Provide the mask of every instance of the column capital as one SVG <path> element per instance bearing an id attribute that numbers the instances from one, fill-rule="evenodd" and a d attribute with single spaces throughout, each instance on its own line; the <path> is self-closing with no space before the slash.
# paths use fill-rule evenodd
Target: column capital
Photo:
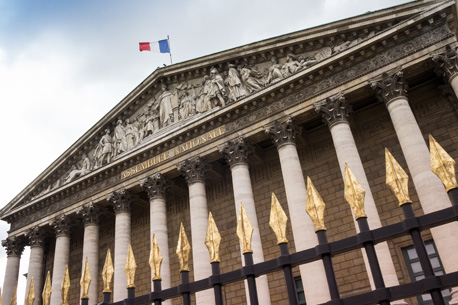
<path id="1" fill-rule="evenodd" d="M 87 225 L 94 224 L 98 224 L 99 208 L 97 205 L 95 205 L 92 201 L 82 206 L 81 207 L 77 212 L 78 215 L 82 217 L 82 220 L 85 226 Z"/>
<path id="2" fill-rule="evenodd" d="M 68 216 L 64 214 L 55 217 L 51 224 L 54 230 L 56 237 L 63 236 L 67 236 L 68 238 L 70 231 L 70 221 Z"/>
<path id="3" fill-rule="evenodd" d="M 155 174 L 144 179 L 140 181 L 140 185 L 147 193 L 150 200 L 157 198 L 160 198 L 165 199 L 166 191 L 167 189 L 170 185 L 166 179 L 165 179 L 161 173 L 155 173 Z"/>
<path id="4" fill-rule="evenodd" d="M 250 143 L 240 136 L 236 139 L 228 141 L 227 143 L 219 147 L 219 152 L 224 155 L 226 160 L 231 167 L 235 165 L 240 163 L 247 164 L 248 158 L 251 153 L 252 153 L 252 149 Z"/>
<path id="5" fill-rule="evenodd" d="M 44 237 L 45 237 L 44 232 L 42 228 L 38 226 L 36 226 L 29 229 L 26 234 L 30 247 L 43 247 Z"/>
<path id="6" fill-rule="evenodd" d="M 348 123 L 348 119 L 351 112 L 351 107 L 346 100 L 343 93 L 340 93 L 332 97 L 330 97 L 323 101 L 315 103 L 314 104 L 315 109 L 318 114 L 321 114 L 323 121 L 331 128 L 335 125 L 341 123 Z"/>
<path id="7" fill-rule="evenodd" d="M 176 165 L 178 170 L 183 176 L 186 180 L 189 185 L 196 182 L 205 182 L 205 174 L 207 170 L 207 166 L 204 163 L 199 156 L 195 156 Z"/>
<path id="8" fill-rule="evenodd" d="M 382 74 L 381 78 L 370 81 L 370 85 L 375 91 L 377 99 L 382 102 L 387 106 L 393 100 L 397 98 L 402 97 L 407 98 L 407 92 L 408 86 L 405 81 L 402 69 L 399 68 L 394 71 L 386 72 Z"/>
<path id="9" fill-rule="evenodd" d="M 20 257 L 22 254 L 25 245 L 23 241 L 20 237 L 15 236 L 11 236 L 6 239 L 2 241 L 2 246 L 5 247 L 7 254 L 8 257 L 13 256 Z"/>
<path id="10" fill-rule="evenodd" d="M 439 75 L 443 77 L 448 81 L 458 73 L 458 55 L 456 51 L 456 48 L 449 45 L 447 45 L 443 51 L 439 53 L 434 54 L 430 54 L 431 57 L 436 67 L 435 72 Z"/>
<path id="11" fill-rule="evenodd" d="M 301 134 L 302 128 L 297 126 L 292 120 L 292 119 L 289 115 L 286 119 L 278 120 L 271 124 L 263 127 L 266 133 L 270 134 L 272 140 L 278 148 L 285 144 L 291 144 L 295 145 L 296 136 Z"/>
<path id="12" fill-rule="evenodd" d="M 107 200 L 112 203 L 113 208 L 116 215 L 117 214 L 123 212 L 130 212 L 131 203 L 133 198 L 133 197 L 130 192 L 129 192 L 125 189 L 120 189 L 120 190 L 113 192 L 107 196 Z"/>

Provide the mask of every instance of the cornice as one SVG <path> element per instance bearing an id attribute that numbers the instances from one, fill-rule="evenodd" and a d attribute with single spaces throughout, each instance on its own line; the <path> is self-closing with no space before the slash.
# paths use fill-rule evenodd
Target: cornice
<path id="1" fill-rule="evenodd" d="M 310 83 L 321 79 L 346 67 L 342 63 L 348 60 L 349 64 L 370 56 L 371 52 L 387 47 L 397 40 L 402 40 L 404 36 L 415 35 L 413 31 L 408 28 L 418 29 L 418 25 L 427 26 L 428 22 L 425 18 L 429 17 L 450 6 L 453 1 L 449 1 L 433 7 L 430 11 L 421 13 L 407 22 L 402 22 L 384 31 L 354 47 L 325 60 L 318 64 L 282 80 L 239 101 L 222 109 L 207 113 L 198 118 L 173 127 L 169 132 L 154 140 L 155 146 L 151 148 L 151 142 L 145 143 L 121 158 L 113 162 L 108 166 L 97 169 L 81 179 L 68 184 L 19 208 L 20 211 L 27 207 L 31 211 L 55 202 L 100 181 L 117 175 L 121 170 L 146 158 L 168 148 L 171 144 L 184 142 L 200 132 L 222 125 L 253 110 L 258 109 L 267 104 L 271 101 L 290 93 L 295 88 L 301 88 Z M 139 96 L 139 87 L 151 82 L 147 79 L 127 96 Z M 16 203 L 21 200 L 28 189 L 33 187 L 29 186 L 10 203 Z M 118 105 L 93 128 L 97 127 L 97 131 L 102 128 L 101 123 L 107 116 L 122 106 Z M 8 211 L 4 209 L 1 214 L 2 219 L 18 211 Z M 161 76 L 165 75 L 166 70 L 160 69 Z M 47 204 L 43 203 L 50 198 L 55 198 Z M 436 20 L 444 18 L 437 15 Z M 83 140 L 80 139 L 74 146 Z M 64 157 L 61 156 L 55 163 Z M 398 36 L 395 40 L 392 36 Z M 172 69 L 172 65 L 166 69 Z M 349 77 L 349 81 L 353 78 Z"/>

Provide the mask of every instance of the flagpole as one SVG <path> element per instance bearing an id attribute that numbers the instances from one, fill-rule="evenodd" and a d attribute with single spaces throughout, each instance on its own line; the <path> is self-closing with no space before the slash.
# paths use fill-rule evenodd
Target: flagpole
<path id="1" fill-rule="evenodd" d="M 170 54 L 169 52 L 170 56 L 171 66 L 173 64 L 172 61 L 171 47 L 170 44 L 169 35 L 167 35 L 167 39 L 169 47 Z"/>

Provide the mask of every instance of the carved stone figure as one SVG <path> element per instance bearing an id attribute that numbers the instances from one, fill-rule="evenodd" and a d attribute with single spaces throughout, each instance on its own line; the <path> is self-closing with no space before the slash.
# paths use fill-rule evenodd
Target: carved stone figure
<path id="1" fill-rule="evenodd" d="M 231 64 L 229 64 L 228 75 L 226 79 L 225 78 L 225 83 L 227 87 L 229 90 L 229 95 L 228 93 L 229 100 L 233 102 L 237 100 L 237 99 L 246 95 L 246 92 L 242 84 L 239 73 L 237 70 L 235 65 Z"/>
<path id="2" fill-rule="evenodd" d="M 265 85 L 262 79 L 262 74 L 258 71 L 254 69 L 251 69 L 245 66 L 246 67 L 238 66 L 242 80 L 242 82 L 247 89 L 249 93 L 262 89 Z"/>
<path id="3" fill-rule="evenodd" d="M 146 137 L 154 133 L 159 127 L 157 124 L 158 122 L 158 115 L 157 111 L 153 110 L 149 110 L 146 116 L 146 118 L 144 124 L 144 137 Z"/>
<path id="4" fill-rule="evenodd" d="M 201 89 L 199 93 L 198 98 L 196 104 L 196 110 L 199 114 L 200 113 L 210 110 L 212 108 L 210 99 L 208 95 L 211 89 L 211 80 L 210 78 L 207 74 L 204 78 Z"/>
<path id="5" fill-rule="evenodd" d="M 167 85 L 166 84 L 162 84 L 162 93 L 159 97 L 158 99 L 158 103 L 155 108 L 159 110 L 160 126 L 161 128 L 169 125 L 174 122 L 173 121 L 173 111 L 172 98 L 173 94 L 167 89 Z"/>
<path id="6" fill-rule="evenodd" d="M 181 119 L 185 119 L 190 116 L 194 114 L 195 114 L 195 110 L 196 106 L 195 101 L 195 94 L 192 96 L 190 95 L 189 90 L 194 88 L 192 86 L 188 85 L 187 81 L 182 83 L 180 83 L 177 87 L 177 93 L 179 101 L 179 116 Z"/>
<path id="7" fill-rule="evenodd" d="M 272 65 L 268 68 L 266 82 L 264 83 L 269 84 L 271 84 L 276 82 L 283 78 L 282 71 L 281 73 L 282 65 L 280 65 L 278 60 L 277 57 L 273 56 L 272 55 L 271 60 Z"/>
<path id="8" fill-rule="evenodd" d="M 115 128 L 114 131 L 113 141 L 114 149 L 113 155 L 115 156 L 125 151 L 127 151 L 127 144 L 126 137 L 125 128 L 122 124 L 122 120 L 118 120 Z"/>
<path id="9" fill-rule="evenodd" d="M 98 168 L 102 166 L 105 162 L 106 160 L 106 163 L 110 163 L 111 161 L 113 149 L 112 150 L 112 145 L 113 141 L 111 136 L 110 135 L 110 131 L 109 129 L 105 129 L 105 134 L 100 140 L 94 151 L 95 164 L 95 168 Z"/>
<path id="10" fill-rule="evenodd" d="M 208 93 L 208 98 L 210 99 L 212 106 L 211 108 L 216 107 L 218 104 L 223 107 L 225 106 L 225 102 L 224 98 L 226 95 L 226 91 L 225 91 L 223 78 L 221 76 L 218 72 L 216 68 L 212 68 L 210 71 L 210 79 L 211 81 L 210 90 Z"/>
<path id="11" fill-rule="evenodd" d="M 286 77 L 295 73 L 302 69 L 303 67 L 296 56 L 291 53 L 288 53 L 287 56 L 285 64 L 282 66 L 281 70 L 283 77 Z"/>
<path id="12" fill-rule="evenodd" d="M 134 145 L 136 145 L 140 143 L 144 136 L 143 123 L 140 118 L 142 116 L 138 116 L 136 117 L 135 117 L 132 124 L 134 128 L 133 127 L 136 136 Z"/>
<path id="13" fill-rule="evenodd" d="M 80 169 L 76 168 L 74 169 L 65 177 L 64 184 L 68 183 L 74 180 L 79 177 L 83 176 L 90 172 L 92 168 L 91 162 L 87 155 L 84 153 L 82 156 L 82 165 Z"/>
<path id="14" fill-rule="evenodd" d="M 128 151 L 130 150 L 136 145 L 138 136 L 138 132 L 136 128 L 131 122 L 128 118 L 126 121 L 125 131 L 126 135 L 126 141 L 127 145 L 126 150 Z"/>

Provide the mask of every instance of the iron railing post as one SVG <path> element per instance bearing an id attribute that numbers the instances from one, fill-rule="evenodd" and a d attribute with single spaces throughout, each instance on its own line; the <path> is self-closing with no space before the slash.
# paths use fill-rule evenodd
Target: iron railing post
<path id="1" fill-rule="evenodd" d="M 425 278 L 435 276 L 431 263 L 420 232 L 418 228 L 414 228 L 409 231 L 411 236 L 414 246 L 418 256 L 419 261 L 423 271 Z M 435 289 L 429 292 L 435 305 L 446 305 L 444 300 L 440 289 Z M 412 208 L 411 203 L 406 203 L 401 206 L 405 219 L 407 219 L 415 217 L 415 214 Z"/>
<path id="2" fill-rule="evenodd" d="M 88 304 L 89 299 L 87 298 L 82 298 L 81 301 L 81 305 L 88 305 L 89 303 Z"/>
<path id="3" fill-rule="evenodd" d="M 218 305 L 223 305 L 223 299 L 222 292 L 222 288 L 220 283 L 217 283 L 213 285 L 215 300 L 215 304 Z M 220 262 L 213 262 L 211 263 L 212 269 L 212 275 L 217 276 L 221 275 L 220 274 Z"/>
<path id="4" fill-rule="evenodd" d="M 126 301 L 125 299 L 125 304 L 133 305 L 135 304 L 134 300 L 135 296 L 135 287 L 129 287 L 127 288 L 128 292 L 128 295 Z"/>
<path id="5" fill-rule="evenodd" d="M 451 201 L 452 205 L 458 205 L 458 188 L 453 188 L 448 191 L 448 195 Z"/>
<path id="6" fill-rule="evenodd" d="M 325 270 L 328 286 L 330 292 L 331 300 L 341 299 L 340 298 L 340 297 L 333 267 L 330 253 L 323 253 L 321 256 Z M 316 232 L 316 234 L 318 239 L 319 245 L 327 245 L 328 243 L 326 232 L 325 230 L 320 230 Z"/>
<path id="7" fill-rule="evenodd" d="M 105 304 L 109 304 L 111 300 L 111 292 L 103 292 L 103 303 Z"/>
<path id="8" fill-rule="evenodd" d="M 191 305 L 191 302 L 190 293 L 187 288 L 188 288 L 189 280 L 189 271 L 182 270 L 181 273 L 181 283 L 185 289 L 182 292 L 183 305 Z"/>
<path id="9" fill-rule="evenodd" d="M 159 279 L 157 280 L 153 280 L 153 288 L 154 292 L 160 292 L 162 289 L 161 280 Z M 160 299 L 155 299 L 154 301 L 154 305 L 160 305 L 162 304 L 162 300 Z"/>
<path id="10" fill-rule="evenodd" d="M 293 277 L 291 265 L 287 264 L 289 265 L 283 265 L 283 270 L 286 283 L 288 296 L 290 305 L 297 305 L 298 303 L 296 292 L 295 285 Z M 281 256 L 289 256 L 289 250 L 288 245 L 285 241 L 285 243 L 281 243 L 279 244 Z"/>
<path id="11" fill-rule="evenodd" d="M 376 289 L 382 289 L 386 288 L 384 282 L 384 281 L 379 263 L 373 242 L 369 241 L 364 244 L 364 246 L 369 263 L 371 270 L 372 276 L 374 283 Z M 370 231 L 370 229 L 368 224 L 367 217 L 360 217 L 356 220 L 361 233 L 365 232 Z M 389 299 L 380 301 L 380 305 L 390 305 Z"/>
<path id="12" fill-rule="evenodd" d="M 247 275 L 247 279 L 249 291 L 249 295 L 250 303 L 252 305 L 259 305 L 257 293 L 257 289 L 256 284 L 255 275 L 251 273 Z M 253 259 L 252 252 L 245 252 L 247 253 L 243 253 L 244 257 L 245 265 L 245 267 L 250 267 L 254 264 Z"/>

